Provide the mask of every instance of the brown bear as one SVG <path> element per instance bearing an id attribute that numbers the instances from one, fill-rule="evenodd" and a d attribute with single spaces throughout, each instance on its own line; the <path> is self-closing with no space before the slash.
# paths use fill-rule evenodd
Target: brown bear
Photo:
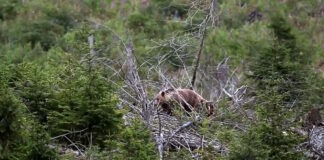
<path id="1" fill-rule="evenodd" d="M 194 91 L 189 89 L 184 89 L 178 88 L 180 89 L 169 89 L 162 91 L 159 92 L 155 97 L 156 104 L 161 107 L 164 111 L 171 115 L 172 113 L 172 106 L 173 108 L 172 102 L 175 102 L 181 105 L 187 112 L 191 112 L 193 108 L 194 109 L 197 110 L 200 105 L 205 105 L 207 109 L 208 113 L 208 116 L 212 115 L 213 113 L 214 106 L 213 106 L 212 102 L 208 101 L 205 99 L 200 95 Z"/>

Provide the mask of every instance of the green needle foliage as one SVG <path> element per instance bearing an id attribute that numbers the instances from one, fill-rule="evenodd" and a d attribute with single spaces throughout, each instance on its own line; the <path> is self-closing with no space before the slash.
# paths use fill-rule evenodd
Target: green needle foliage
<path id="1" fill-rule="evenodd" d="M 4 158 L 5 159 L 7 158 L 11 155 L 9 154 L 12 149 L 13 144 L 16 139 L 21 137 L 20 133 L 22 130 L 22 109 L 23 105 L 14 95 L 8 86 L 8 69 L 2 65 L 0 67 L 1 69 L 0 74 L 1 72 L 0 83 L 0 132 L 1 136 L 0 141 L 0 158 Z"/>
<path id="2" fill-rule="evenodd" d="M 49 141 L 49 134 L 45 131 L 45 127 L 40 125 L 36 119 L 28 110 L 22 101 L 14 94 L 12 89 L 7 84 L 11 84 L 12 80 L 16 79 L 15 75 L 12 69 L 9 67 L 1 65 L 0 92 L 0 132 L 1 136 L 0 141 L 0 159 L 21 159 L 25 160 L 32 159 L 56 159 L 56 152 L 48 147 Z"/>
<path id="3" fill-rule="evenodd" d="M 102 146 L 105 139 L 109 136 L 118 133 L 120 129 L 121 118 L 121 114 L 115 110 L 118 101 L 116 96 L 114 93 L 114 88 L 108 84 L 105 78 L 99 73 L 101 72 L 100 68 L 95 68 L 90 64 L 85 65 L 85 66 L 78 63 L 69 63 L 63 71 L 60 76 L 61 77 L 59 85 L 61 89 L 57 94 L 58 102 L 58 109 L 50 112 L 49 121 L 49 126 L 52 133 L 56 135 L 62 134 L 71 130 L 76 131 L 85 130 L 84 134 L 73 135 L 72 140 L 79 140 L 85 144 L 91 144 L 89 143 L 97 144 Z"/>
<path id="4" fill-rule="evenodd" d="M 192 66 L 199 48 L 203 21 L 207 14 L 213 14 L 209 20 L 200 63 L 198 79 L 218 76 L 207 71 L 217 67 L 219 62 L 226 57 L 230 57 L 230 68 L 235 68 L 241 85 L 247 85 L 253 91 L 242 97 L 256 96 L 256 100 L 242 107 L 241 110 L 250 110 L 253 121 L 232 110 L 232 100 L 225 98 L 215 104 L 216 116 L 197 124 L 195 129 L 207 139 L 218 139 L 226 147 L 230 148 L 228 157 L 216 152 L 214 148 L 205 146 L 191 153 L 200 154 L 202 159 L 219 159 L 299 159 L 303 155 L 294 151 L 294 147 L 304 140 L 290 128 L 300 128 L 303 117 L 313 106 L 324 104 L 323 55 L 324 34 L 323 29 L 323 1 L 281 0 L 277 1 L 237 0 L 214 0 L 213 13 L 209 10 L 212 0 L 204 1 L 178 0 L 85 0 L 81 1 L 7 0 L 0 0 L 0 159 L 75 159 L 72 153 L 61 154 L 66 148 L 77 150 L 73 143 L 84 153 L 86 159 L 158 159 L 156 147 L 150 131 L 140 120 L 136 120 L 130 125 L 124 125 L 122 116 L 129 108 L 119 101 L 117 95 L 127 70 L 127 64 L 123 64 L 125 48 L 124 42 L 132 40 L 139 73 L 144 85 L 149 97 L 152 98 L 161 82 L 160 72 L 177 87 L 185 87 L 186 78 L 190 79 Z M 219 85 L 211 80 L 201 80 L 195 89 L 207 98 L 206 92 L 214 92 L 211 85 Z M 165 151 L 165 157 L 171 159 L 188 159 L 193 158 L 189 151 L 182 149 L 177 152 Z M 88 38 L 91 34 L 94 38 L 94 46 L 95 56 L 89 57 L 89 43 Z M 111 68 L 116 69 L 120 74 L 111 73 Z M 229 125 L 238 123 L 239 128 Z M 178 116 L 184 118 L 182 111 Z M 241 131 L 247 127 L 246 132 Z"/>
<path id="5" fill-rule="evenodd" d="M 311 69 L 309 63 L 310 58 L 312 53 L 303 53 L 302 49 L 297 47 L 295 34 L 294 36 L 291 30 L 292 30 L 286 20 L 279 16 L 275 16 L 272 20 L 272 24 L 270 25 L 270 29 L 272 29 L 274 34 L 274 41 L 272 47 L 259 54 L 251 65 L 251 69 L 254 74 L 249 77 L 255 81 L 257 89 L 264 91 L 272 88 L 276 90 L 279 94 L 284 96 L 283 98 L 286 103 L 299 107 L 303 104 L 307 103 L 308 87 L 310 87 L 309 80 L 308 78 L 312 78 L 313 71 Z"/>
<path id="6" fill-rule="evenodd" d="M 132 126 L 127 126 L 121 133 L 119 139 L 120 137 L 120 143 L 118 143 L 120 148 L 122 152 L 121 153 L 116 155 L 116 158 L 120 159 L 139 160 L 151 160 L 158 159 L 158 155 L 157 154 L 155 145 L 152 140 L 152 137 L 150 131 L 138 120 L 134 120 Z"/>
<path id="7" fill-rule="evenodd" d="M 248 76 L 253 82 L 257 90 L 259 105 L 257 105 L 259 117 L 259 121 L 254 125 L 250 126 L 249 130 L 241 138 L 240 143 L 234 144 L 233 151 L 231 155 L 231 159 L 302 159 L 302 155 L 292 149 L 302 142 L 302 138 L 297 134 L 291 131 L 290 127 L 294 126 L 293 122 L 295 117 L 303 110 L 309 109 L 308 88 L 312 88 L 309 79 L 313 73 L 309 66 L 308 59 L 299 53 L 303 51 L 297 47 L 295 35 L 291 32 L 291 28 L 284 18 L 276 15 L 272 20 L 270 27 L 273 31 L 274 35 L 274 41 L 271 48 L 260 54 L 253 63 L 252 62 L 250 68 L 254 74 Z"/>

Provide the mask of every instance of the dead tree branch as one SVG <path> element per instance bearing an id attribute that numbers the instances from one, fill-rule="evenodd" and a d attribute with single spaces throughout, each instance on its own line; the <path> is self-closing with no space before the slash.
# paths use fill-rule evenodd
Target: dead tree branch
<path id="1" fill-rule="evenodd" d="M 152 109 L 153 111 L 153 104 L 149 101 L 148 97 L 141 80 L 137 70 L 136 64 L 133 52 L 133 46 L 132 42 L 129 42 L 126 46 L 126 55 L 127 59 L 126 59 L 128 66 L 127 79 L 129 84 L 128 87 L 132 88 L 132 89 L 135 93 L 137 98 L 139 101 L 142 108 L 142 110 L 141 115 L 144 121 L 149 128 L 152 128 L 150 124 L 150 120 L 152 113 L 153 115 Z M 163 135 L 161 131 L 160 134 L 156 135 L 155 134 L 155 138 L 157 146 L 159 153 L 160 160 L 164 159 L 163 158 Z"/>
<path id="2" fill-rule="evenodd" d="M 60 135 L 56 136 L 51 138 L 50 140 L 52 140 L 62 137 L 66 136 L 70 134 L 74 134 L 83 132 L 87 130 L 87 128 L 77 131 L 73 131 Z"/>
<path id="3" fill-rule="evenodd" d="M 186 128 L 192 125 L 194 123 L 190 121 L 191 122 L 188 122 L 184 124 L 174 131 L 171 135 L 172 136 L 169 136 L 167 141 L 165 145 L 169 145 L 168 144 L 171 138 L 173 138 L 175 135 L 176 134 Z"/>
<path id="4" fill-rule="evenodd" d="M 128 65 L 128 69 L 127 80 L 128 80 L 130 84 L 129 86 L 137 93 L 136 95 L 142 106 L 142 116 L 145 121 L 149 124 L 150 117 L 151 113 L 150 112 L 152 108 L 153 107 L 150 107 L 148 98 L 145 90 L 143 86 L 137 70 L 136 65 L 135 59 L 133 53 L 133 46 L 132 42 L 129 42 L 126 47 L 126 53 Z"/>
<path id="5" fill-rule="evenodd" d="M 204 25 L 203 34 L 201 39 L 199 48 L 196 58 L 196 60 L 194 68 L 193 75 L 191 83 L 192 89 L 194 86 L 196 78 L 196 74 L 200 61 L 201 54 L 203 49 L 204 42 L 207 30 L 208 21 L 209 19 L 209 15 L 207 15 L 204 21 L 205 21 Z"/>

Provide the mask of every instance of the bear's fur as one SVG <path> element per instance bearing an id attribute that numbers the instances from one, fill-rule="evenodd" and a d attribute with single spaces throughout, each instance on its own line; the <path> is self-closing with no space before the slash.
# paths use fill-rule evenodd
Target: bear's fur
<path id="1" fill-rule="evenodd" d="M 212 102 L 208 101 L 205 99 L 200 95 L 194 91 L 189 89 L 184 89 L 178 88 L 180 89 L 169 89 L 162 91 L 161 91 L 157 94 L 155 98 L 157 105 L 161 107 L 164 111 L 171 115 L 172 113 L 172 106 L 173 108 L 172 102 L 175 102 L 181 105 L 187 112 L 191 112 L 193 110 L 191 109 L 197 110 L 199 106 L 204 105 L 207 107 L 208 115 L 209 116 L 213 114 L 213 110 L 214 108 Z"/>
<path id="2" fill-rule="evenodd" d="M 303 124 L 303 127 L 308 131 L 310 131 L 313 127 L 314 126 L 321 126 L 323 125 L 322 116 L 321 118 L 320 108 L 312 108 L 308 113 L 305 120 Z"/>

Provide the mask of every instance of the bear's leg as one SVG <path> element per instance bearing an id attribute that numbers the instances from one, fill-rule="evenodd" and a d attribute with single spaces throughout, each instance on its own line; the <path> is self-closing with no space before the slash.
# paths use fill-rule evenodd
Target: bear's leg
<path id="1" fill-rule="evenodd" d="M 185 103 L 182 103 L 182 105 L 187 112 L 191 112 L 191 110 L 192 112 L 191 107 L 187 106 L 189 105 Z"/>

